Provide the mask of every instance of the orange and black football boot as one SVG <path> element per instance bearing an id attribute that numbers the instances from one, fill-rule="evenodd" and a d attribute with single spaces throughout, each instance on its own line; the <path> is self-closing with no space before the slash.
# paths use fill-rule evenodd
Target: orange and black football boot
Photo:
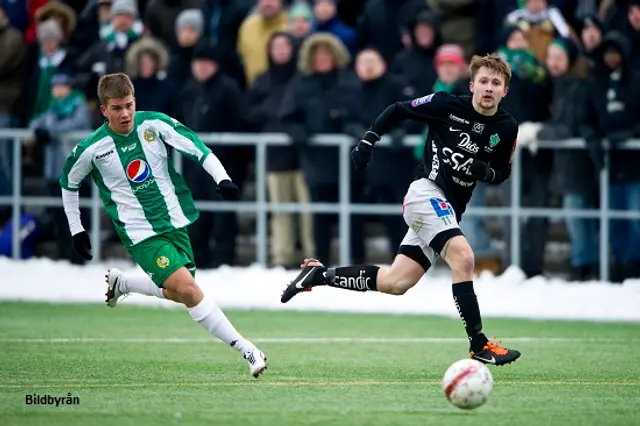
<path id="1" fill-rule="evenodd" d="M 511 363 L 517 360 L 522 355 L 519 351 L 502 347 L 499 341 L 488 341 L 480 352 L 475 352 L 471 351 L 470 354 L 471 358 L 477 360 L 486 364 L 500 366 Z"/>

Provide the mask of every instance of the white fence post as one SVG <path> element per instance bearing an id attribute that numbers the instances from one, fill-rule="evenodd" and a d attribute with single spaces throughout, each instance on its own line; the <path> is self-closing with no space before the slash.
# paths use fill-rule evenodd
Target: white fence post
<path id="1" fill-rule="evenodd" d="M 609 264 L 609 236 L 610 232 L 609 211 L 609 199 L 610 195 L 609 191 L 610 161 L 610 152 L 607 146 L 604 152 L 604 167 L 600 172 L 600 216 L 599 218 L 600 228 L 599 249 L 600 279 L 604 281 L 608 281 L 610 277 Z"/>
<path id="2" fill-rule="evenodd" d="M 351 261 L 350 243 L 351 225 L 350 196 L 351 190 L 351 184 L 350 167 L 351 163 L 350 152 L 350 142 L 347 136 L 341 142 L 339 146 L 339 151 L 340 155 L 339 162 L 339 220 L 339 239 L 340 265 L 349 265 Z"/>
<path id="3" fill-rule="evenodd" d="M 267 225 L 268 213 L 266 180 L 267 180 L 266 154 L 267 150 L 267 140 L 258 140 L 256 147 L 256 168 L 255 172 L 256 176 L 256 200 L 257 204 L 256 219 L 256 239 L 257 263 L 264 265 L 268 265 L 268 260 L 269 234 Z"/>
<path id="4" fill-rule="evenodd" d="M 510 220 L 510 264 L 516 266 L 521 267 L 521 240 L 520 235 L 521 229 L 521 207 L 522 171 L 521 149 L 517 148 L 517 151 L 514 156 L 512 167 L 512 173 L 510 185 L 510 211 L 511 215 Z"/>

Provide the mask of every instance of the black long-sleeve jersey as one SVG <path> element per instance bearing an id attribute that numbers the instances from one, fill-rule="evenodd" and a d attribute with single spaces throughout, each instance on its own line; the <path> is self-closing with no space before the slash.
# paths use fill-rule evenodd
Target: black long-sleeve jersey
<path id="1" fill-rule="evenodd" d="M 516 121 L 510 114 L 500 107 L 494 116 L 486 116 L 479 113 L 473 108 L 471 96 L 450 95 L 445 92 L 438 92 L 406 102 L 396 102 L 385 109 L 373 122 L 369 130 L 381 136 L 393 128 L 402 121 L 409 119 L 427 124 L 428 132 L 423 154 L 424 176 L 441 188 L 454 209 L 459 222 L 466 208 L 476 184 L 476 180 L 471 175 L 471 165 L 475 159 L 488 163 L 495 173 L 491 184 L 498 184 L 506 180 L 511 172 L 511 163 L 516 144 L 518 125 Z"/>

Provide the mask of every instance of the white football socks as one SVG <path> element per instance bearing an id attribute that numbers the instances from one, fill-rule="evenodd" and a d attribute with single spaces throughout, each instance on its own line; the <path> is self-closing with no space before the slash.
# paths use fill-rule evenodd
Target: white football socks
<path id="1" fill-rule="evenodd" d="M 202 301 L 194 307 L 189 309 L 189 313 L 192 319 L 197 322 L 208 331 L 222 341 L 236 349 L 243 354 L 252 349 L 253 345 L 249 341 L 242 337 L 230 322 L 220 308 L 210 298 L 205 295 Z"/>
<path id="2" fill-rule="evenodd" d="M 123 293 L 136 293 L 149 296 L 155 296 L 159 298 L 164 298 L 162 288 L 158 287 L 148 276 L 139 274 L 133 275 L 127 274 L 123 274 L 118 278 L 120 289 Z"/>

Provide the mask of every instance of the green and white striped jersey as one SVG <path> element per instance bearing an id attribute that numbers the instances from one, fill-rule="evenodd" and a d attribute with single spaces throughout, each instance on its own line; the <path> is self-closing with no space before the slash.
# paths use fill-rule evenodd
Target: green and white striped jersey
<path id="1" fill-rule="evenodd" d="M 126 136 L 115 133 L 105 123 L 86 139 L 78 143 L 66 161 L 59 183 L 66 190 L 77 191 L 83 179 L 89 174 L 96 184 L 107 213 L 114 225 L 125 247 L 130 247 L 156 235 L 187 226 L 194 222 L 199 216 L 190 192 L 182 176 L 175 171 L 166 146 L 171 146 L 184 155 L 202 164 L 211 151 L 193 131 L 172 118 L 159 112 L 135 112 L 133 132 Z"/>

